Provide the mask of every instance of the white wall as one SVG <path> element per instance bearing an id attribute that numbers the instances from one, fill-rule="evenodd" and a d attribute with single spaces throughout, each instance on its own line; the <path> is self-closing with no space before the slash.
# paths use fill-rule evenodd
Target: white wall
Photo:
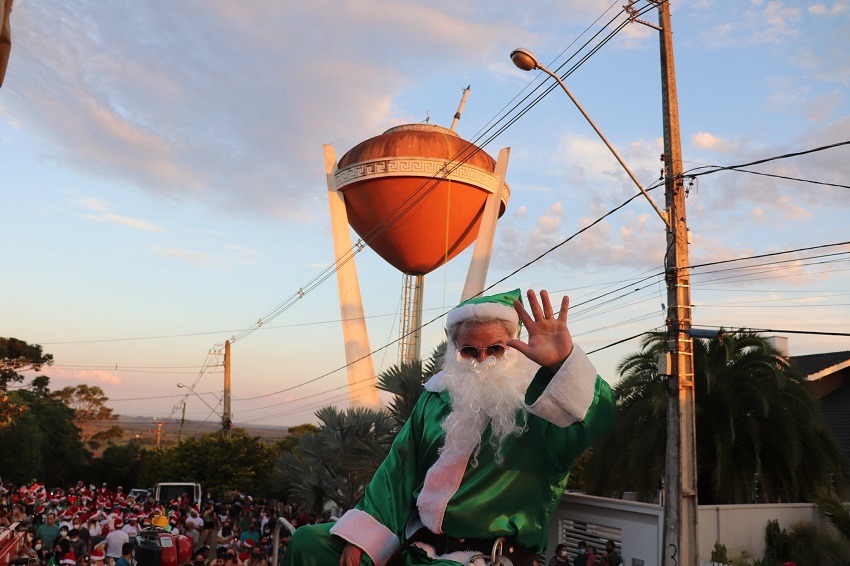
<path id="1" fill-rule="evenodd" d="M 557 544 L 564 542 L 563 525 L 575 521 L 592 524 L 594 531 L 607 538 L 610 533 L 619 533 L 621 543 L 621 552 L 626 566 L 645 566 L 661 564 L 663 537 L 663 506 L 590 496 L 576 493 L 569 493 L 564 496 L 551 524 L 547 560 L 551 557 Z M 764 504 L 760 505 L 739 505 L 699 506 L 698 523 L 699 559 L 709 561 L 715 541 L 724 544 L 733 557 L 745 550 L 753 558 L 762 558 L 765 550 L 765 528 L 769 520 L 777 520 L 781 528 L 790 530 L 793 525 L 803 522 L 828 531 L 831 527 L 813 504 Z"/>
<path id="2" fill-rule="evenodd" d="M 700 548 L 700 558 L 708 559 L 716 541 L 725 545 L 731 557 L 746 551 L 754 558 L 763 558 L 765 547 L 765 531 L 768 521 L 777 520 L 780 528 L 789 530 L 797 523 L 809 523 L 823 530 L 827 523 L 814 504 L 800 503 L 792 504 L 715 505 L 699 506 L 698 523 L 698 533 Z"/>

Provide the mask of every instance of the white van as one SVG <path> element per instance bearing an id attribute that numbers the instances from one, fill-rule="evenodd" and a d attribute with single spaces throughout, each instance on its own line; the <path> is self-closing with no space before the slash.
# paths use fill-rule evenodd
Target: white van
<path id="1" fill-rule="evenodd" d="M 164 482 L 162 483 L 157 483 L 155 489 L 155 497 L 156 501 L 166 506 L 173 500 L 179 500 L 185 492 L 193 504 L 200 507 L 202 496 L 201 485 L 196 482 Z"/>

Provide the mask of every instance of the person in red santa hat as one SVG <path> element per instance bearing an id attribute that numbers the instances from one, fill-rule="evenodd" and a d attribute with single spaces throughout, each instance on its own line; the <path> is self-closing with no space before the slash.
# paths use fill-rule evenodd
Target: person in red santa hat
<path id="1" fill-rule="evenodd" d="M 116 518 L 113 525 L 114 529 L 107 534 L 105 539 L 106 545 L 106 556 L 117 561 L 122 555 L 122 547 L 124 544 L 129 542 L 130 538 L 128 534 L 122 530 L 123 522 L 120 518 Z"/>
<path id="2" fill-rule="evenodd" d="M 93 566 L 103 566 L 103 563 L 106 557 L 104 552 L 102 548 L 97 547 L 90 553 L 90 561 Z"/>

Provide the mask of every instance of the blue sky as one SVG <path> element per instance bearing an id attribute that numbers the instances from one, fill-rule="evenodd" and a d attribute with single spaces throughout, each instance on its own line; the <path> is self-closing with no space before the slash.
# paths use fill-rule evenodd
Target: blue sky
<path id="1" fill-rule="evenodd" d="M 178 418 L 179 383 L 192 384 L 215 407 L 221 394 L 221 368 L 200 373 L 210 350 L 286 302 L 333 262 L 321 145 L 333 144 L 338 155 L 395 125 L 425 121 L 449 127 L 465 86 L 472 89 L 457 132 L 475 142 L 546 76 L 514 69 L 507 55 L 522 45 L 555 70 L 621 9 L 622 2 L 380 2 L 74 2 L 18 0 L 12 15 L 13 51 L 0 99 L 0 188 L 6 272 L 1 279 L 0 333 L 43 345 L 57 360 L 47 372 L 55 387 L 83 383 L 102 386 L 118 414 Z M 849 63 L 850 2 L 730 1 L 690 0 L 671 3 L 685 168 L 737 164 L 850 140 Z M 553 91 L 483 149 L 495 157 L 503 146 L 512 148 L 507 178 L 513 197 L 498 227 L 489 282 L 496 282 L 625 201 L 636 189 L 561 90 Z M 638 199 L 503 283 L 498 290 L 534 287 L 570 294 L 574 304 L 629 283 L 628 291 L 573 309 L 571 330 L 588 351 L 663 325 L 664 283 L 657 277 L 635 283 L 662 270 L 664 229 L 647 202 Z M 289 425 L 313 420 L 312 411 L 325 404 L 348 405 L 335 277 L 330 278 L 260 329 L 233 344 L 233 411 L 236 422 Z M 728 171 L 698 178 L 687 201 L 693 264 L 847 241 L 848 189 Z M 844 332 L 850 319 L 845 255 L 804 261 L 807 256 L 850 252 L 846 245 L 772 258 L 788 263 L 728 272 L 693 272 L 694 325 Z M 572 91 L 645 185 L 658 180 L 662 142 L 658 32 L 634 22 L 625 28 L 566 79 Z M 379 348 L 397 339 L 401 275 L 367 249 L 356 257 L 372 347 Z M 850 175 L 848 145 L 751 168 L 771 174 L 847 185 Z M 469 258 L 467 253 L 426 277 L 425 320 L 437 316 L 459 300 Z M 792 355 L 850 349 L 847 337 L 790 335 Z M 639 346 L 633 341 L 591 355 L 601 374 L 614 384 L 616 363 Z M 188 397 L 186 418 L 217 419 L 197 397 Z M 393 344 L 374 356 L 379 371 L 398 361 Z M 424 329 L 425 353 L 442 338 L 441 324 Z"/>

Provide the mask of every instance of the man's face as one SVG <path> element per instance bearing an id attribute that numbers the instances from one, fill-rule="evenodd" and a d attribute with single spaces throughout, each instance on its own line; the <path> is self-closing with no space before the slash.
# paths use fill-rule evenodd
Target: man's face
<path id="1" fill-rule="evenodd" d="M 490 322 L 469 326 L 462 326 L 458 333 L 456 346 L 459 353 L 465 348 L 469 347 L 477 349 L 477 355 L 472 358 L 479 362 L 481 362 L 489 357 L 486 351 L 487 347 L 494 345 L 500 345 L 504 346 L 510 337 L 504 326 L 498 322 Z"/>
<path id="2" fill-rule="evenodd" d="M 47 516 L 47 525 L 51 526 L 54 524 L 55 520 L 55 514 L 51 513 L 50 512 Z"/>

